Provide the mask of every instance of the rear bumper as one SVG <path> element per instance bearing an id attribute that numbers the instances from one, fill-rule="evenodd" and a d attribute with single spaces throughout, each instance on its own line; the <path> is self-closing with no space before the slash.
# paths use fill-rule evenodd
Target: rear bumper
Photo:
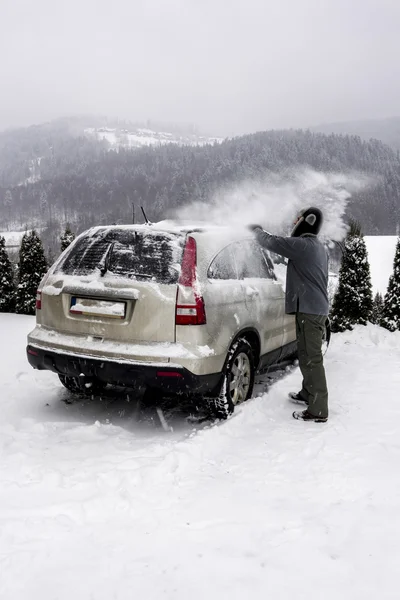
<path id="1" fill-rule="evenodd" d="M 106 383 L 117 385 L 133 386 L 142 385 L 148 387 L 155 388 L 167 393 L 192 393 L 204 395 L 215 393 L 221 382 L 222 374 L 218 373 L 203 375 L 195 375 L 185 368 L 177 366 L 146 363 L 131 363 L 106 360 L 70 354 L 65 354 L 51 351 L 29 344 L 27 348 L 27 360 L 34 369 L 43 370 L 49 370 L 58 374 L 76 377 L 83 375 L 89 377 L 94 377 Z"/>

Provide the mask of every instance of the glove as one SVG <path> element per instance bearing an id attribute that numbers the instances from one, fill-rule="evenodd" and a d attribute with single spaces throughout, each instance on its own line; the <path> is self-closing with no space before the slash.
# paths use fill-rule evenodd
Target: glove
<path id="1" fill-rule="evenodd" d="M 257 229 L 262 229 L 262 227 L 260 225 L 256 224 L 249 224 L 248 226 L 247 224 L 247 229 L 252 232 L 253 232 Z"/>

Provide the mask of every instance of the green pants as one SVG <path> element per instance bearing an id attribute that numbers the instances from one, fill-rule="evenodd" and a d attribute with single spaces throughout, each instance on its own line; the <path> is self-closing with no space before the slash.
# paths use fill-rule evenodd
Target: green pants
<path id="1" fill-rule="evenodd" d="M 296 313 L 296 328 L 298 348 L 299 365 L 303 378 L 301 396 L 309 402 L 308 410 L 312 415 L 324 418 L 328 418 L 328 393 L 324 366 L 323 361 L 322 346 L 326 317 L 302 313 Z"/>

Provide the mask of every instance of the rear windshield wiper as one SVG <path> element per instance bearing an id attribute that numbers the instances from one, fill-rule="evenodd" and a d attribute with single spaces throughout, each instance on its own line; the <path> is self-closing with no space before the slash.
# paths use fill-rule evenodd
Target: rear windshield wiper
<path id="1" fill-rule="evenodd" d="M 115 243 L 116 242 L 112 242 L 109 246 L 104 257 L 97 267 L 99 267 L 101 276 L 103 277 L 109 269 L 110 264 L 111 262 L 113 250 Z"/>

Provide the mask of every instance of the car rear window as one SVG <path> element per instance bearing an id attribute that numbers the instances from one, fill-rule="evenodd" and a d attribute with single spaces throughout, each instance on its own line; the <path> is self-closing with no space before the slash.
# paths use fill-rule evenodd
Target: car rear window
<path id="1" fill-rule="evenodd" d="M 110 274 L 126 278 L 154 281 L 160 283 L 174 283 L 178 281 L 185 239 L 183 235 L 154 230 L 138 231 L 129 229 L 107 228 L 91 232 L 77 240 L 56 271 L 69 275 L 87 275 L 97 272 L 101 275 Z"/>

